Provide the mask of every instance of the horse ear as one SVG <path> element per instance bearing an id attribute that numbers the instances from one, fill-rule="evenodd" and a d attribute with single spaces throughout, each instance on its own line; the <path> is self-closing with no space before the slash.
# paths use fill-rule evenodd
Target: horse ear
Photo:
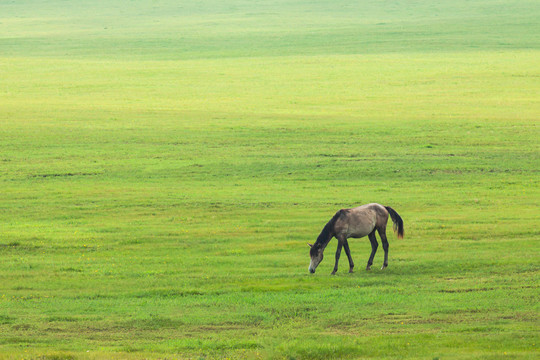
<path id="1" fill-rule="evenodd" d="M 309 243 L 308 244 L 309 247 L 313 247 L 313 245 Z"/>

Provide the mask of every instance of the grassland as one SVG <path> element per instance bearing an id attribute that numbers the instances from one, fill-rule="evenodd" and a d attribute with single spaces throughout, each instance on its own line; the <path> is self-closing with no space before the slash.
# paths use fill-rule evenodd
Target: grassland
<path id="1" fill-rule="evenodd" d="M 21 1 L 0 4 L 0 359 L 204 358 L 327 359 L 333 358 L 532 359 L 539 357 L 539 141 L 539 6 L 533 1 L 404 1 L 400 2 L 298 1 L 257 2 L 236 0 L 193 2 L 157 1 L 97 1 L 93 2 Z M 350 241 L 357 271 L 349 275 L 345 258 L 337 275 L 332 277 L 334 240 L 315 276 L 308 275 L 308 246 L 337 209 L 372 202 L 393 206 L 404 219 L 406 233 L 404 241 L 391 236 L 389 269 L 363 271 L 371 247 L 366 239 Z M 374 260 L 382 266 L 382 250 Z"/>

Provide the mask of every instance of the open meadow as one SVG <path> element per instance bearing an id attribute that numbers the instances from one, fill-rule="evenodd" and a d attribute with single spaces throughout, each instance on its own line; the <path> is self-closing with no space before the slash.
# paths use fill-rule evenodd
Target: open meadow
<path id="1" fill-rule="evenodd" d="M 89 1 L 0 1 L 0 359 L 515 359 L 539 359 L 540 187 L 540 7 L 537 1 L 429 0 L 377 1 L 319 0 Z M 380 245 L 372 271 L 364 271 L 371 249 L 368 238 L 348 240 L 356 267 L 350 275 L 346 256 L 342 254 L 338 273 L 331 277 L 337 240 L 332 240 L 315 275 L 308 274 L 309 246 L 337 210 L 373 202 L 393 207 L 404 219 L 405 239 L 398 239 L 389 226 L 389 268 L 380 271 L 384 253 Z"/>

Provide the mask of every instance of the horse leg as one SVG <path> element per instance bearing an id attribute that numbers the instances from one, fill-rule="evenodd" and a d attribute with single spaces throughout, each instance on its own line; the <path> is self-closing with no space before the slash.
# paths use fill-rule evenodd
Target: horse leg
<path id="1" fill-rule="evenodd" d="M 377 230 L 381 239 L 384 251 L 384 261 L 381 270 L 386 268 L 388 265 L 388 260 L 389 244 L 387 240 L 386 233 L 386 228 L 382 228 Z"/>
<path id="2" fill-rule="evenodd" d="M 350 269 L 349 268 L 349 273 L 353 273 L 354 264 L 352 259 L 349 247 L 348 242 L 349 241 L 345 240 L 343 245 L 347 256 L 349 261 Z"/>
<path id="3" fill-rule="evenodd" d="M 378 247 L 378 243 L 375 234 L 375 230 L 368 235 L 368 236 L 371 243 L 372 249 L 371 255 L 370 255 L 366 269 L 367 270 L 371 270 L 371 265 L 373 264 L 373 260 Z"/>
<path id="4" fill-rule="evenodd" d="M 343 245 L 341 240 L 338 239 L 338 243 L 335 258 L 335 266 L 331 275 L 335 275 L 338 269 L 338 264 L 341 252 L 342 246 Z"/>

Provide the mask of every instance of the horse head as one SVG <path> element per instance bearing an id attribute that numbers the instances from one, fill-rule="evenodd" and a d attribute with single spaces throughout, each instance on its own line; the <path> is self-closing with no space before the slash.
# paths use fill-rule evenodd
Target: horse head
<path id="1" fill-rule="evenodd" d="M 317 243 L 314 245 L 307 243 L 310 247 L 310 255 L 311 261 L 308 269 L 311 274 L 315 273 L 315 270 L 319 264 L 323 259 L 323 250 Z"/>

